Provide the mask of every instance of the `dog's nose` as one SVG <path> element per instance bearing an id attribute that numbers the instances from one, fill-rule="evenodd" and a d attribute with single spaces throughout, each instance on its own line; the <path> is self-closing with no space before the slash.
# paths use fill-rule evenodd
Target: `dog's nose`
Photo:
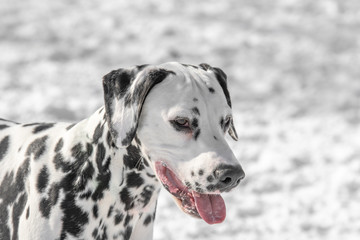
<path id="1" fill-rule="evenodd" d="M 243 178 L 245 177 L 245 173 L 240 165 L 235 166 L 229 165 L 220 165 L 214 172 L 214 174 L 219 183 L 216 184 L 216 188 L 221 191 L 229 191 L 238 185 Z"/>

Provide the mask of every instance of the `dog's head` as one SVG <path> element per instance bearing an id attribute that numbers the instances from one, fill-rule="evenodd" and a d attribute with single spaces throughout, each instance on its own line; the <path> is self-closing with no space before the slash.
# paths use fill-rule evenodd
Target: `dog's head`
<path id="1" fill-rule="evenodd" d="M 136 140 L 141 145 L 141 149 L 162 184 L 173 196 L 176 202 L 184 212 L 203 219 L 210 224 L 223 222 L 226 214 L 225 205 L 220 193 L 229 191 L 235 187 L 245 175 L 239 163 L 225 140 L 225 134 L 228 133 L 236 141 L 237 136 L 233 121 L 230 96 L 227 87 L 226 75 L 221 69 L 202 64 L 195 66 L 176 63 L 167 63 L 157 66 L 144 65 L 128 69 L 121 69 L 113 71 L 105 76 L 103 82 L 105 97 L 105 105 L 110 131 L 117 147 L 121 148 L 126 147 Z"/>

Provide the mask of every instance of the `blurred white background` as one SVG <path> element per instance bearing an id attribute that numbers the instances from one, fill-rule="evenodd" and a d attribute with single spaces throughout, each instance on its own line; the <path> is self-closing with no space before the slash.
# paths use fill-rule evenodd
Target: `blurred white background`
<path id="1" fill-rule="evenodd" d="M 164 190 L 159 201 L 154 239 L 223 239 L 249 240 L 262 239 L 335 239 L 359 239 L 360 235 L 360 9 L 359 0 L 226 0 L 222 1 L 208 0 L 189 1 L 181 0 L 116 1 L 84 0 L 73 1 L 19 0 L 1 0 L 0 8 L 0 117 L 22 122 L 43 121 L 78 121 L 89 116 L 103 104 L 101 77 L 113 69 L 146 63 L 155 64 L 170 61 L 198 64 L 204 62 L 222 68 L 227 74 L 240 141 L 235 143 L 229 140 L 248 177 L 235 191 L 224 195 L 227 206 L 227 220 L 220 225 L 212 226 L 183 214 L 175 205 L 169 195 Z"/>

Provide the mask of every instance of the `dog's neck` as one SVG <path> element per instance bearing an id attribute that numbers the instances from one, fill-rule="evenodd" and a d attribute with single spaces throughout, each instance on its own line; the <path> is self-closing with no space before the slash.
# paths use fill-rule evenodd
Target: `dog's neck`
<path id="1" fill-rule="evenodd" d="M 105 109 L 101 108 L 89 118 L 79 123 L 69 130 L 70 135 L 73 129 L 73 132 L 82 136 L 73 138 L 88 140 L 81 144 L 86 148 L 92 148 L 87 152 L 91 155 L 88 158 L 94 168 L 94 172 L 91 178 L 86 175 L 89 172 L 85 166 L 79 167 L 85 171 L 79 173 L 79 179 L 90 179 L 86 182 L 86 186 L 80 186 L 84 190 L 80 194 L 80 199 L 82 195 L 98 202 L 100 206 L 109 208 L 113 205 L 113 210 L 124 214 L 133 213 L 132 218 L 139 218 L 144 213 L 155 212 L 157 199 L 161 185 L 157 179 L 154 172 L 149 164 L 149 160 L 141 153 L 141 143 L 137 140 L 133 139 L 132 143 L 127 148 L 119 148 L 115 146 L 111 136 L 105 114 Z M 111 210 L 103 209 L 104 213 Z M 83 133 L 78 133 L 80 129 Z M 82 137 L 85 133 L 86 138 Z"/>

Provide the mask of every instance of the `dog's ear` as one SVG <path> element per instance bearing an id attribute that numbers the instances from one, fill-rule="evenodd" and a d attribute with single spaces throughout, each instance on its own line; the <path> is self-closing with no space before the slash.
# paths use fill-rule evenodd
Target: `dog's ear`
<path id="1" fill-rule="evenodd" d="M 236 141 L 238 141 L 238 137 L 233 121 L 233 119 L 231 119 L 230 124 L 228 131 L 229 135 Z"/>
<path id="2" fill-rule="evenodd" d="M 223 91 L 228 105 L 230 108 L 232 107 L 230 95 L 227 86 L 227 76 L 222 69 L 215 67 L 210 66 L 209 64 L 203 63 L 199 65 L 203 70 L 207 71 L 209 70 L 214 72 L 215 76 Z M 232 119 L 231 119 L 229 128 L 228 132 L 231 137 L 236 141 L 238 140 L 238 138 L 236 130 Z"/>
<path id="3" fill-rule="evenodd" d="M 120 69 L 112 71 L 103 77 L 103 85 L 105 104 L 106 116 L 109 127 L 109 129 L 115 144 L 118 147 L 127 147 L 132 141 L 136 134 L 137 129 L 142 107 L 147 95 L 154 86 L 162 81 L 170 74 L 176 74 L 173 72 L 162 69 L 158 69 L 144 65 L 128 69 Z"/>
<path id="4" fill-rule="evenodd" d="M 231 108 L 232 106 L 230 95 L 227 86 L 227 76 L 224 72 L 224 71 L 219 68 L 214 67 L 213 70 L 218 81 L 222 88 L 226 98 L 227 102 L 227 103 Z M 233 120 L 234 119 L 231 119 L 229 128 L 228 132 L 231 137 L 236 141 L 238 141 L 238 137 Z"/>

